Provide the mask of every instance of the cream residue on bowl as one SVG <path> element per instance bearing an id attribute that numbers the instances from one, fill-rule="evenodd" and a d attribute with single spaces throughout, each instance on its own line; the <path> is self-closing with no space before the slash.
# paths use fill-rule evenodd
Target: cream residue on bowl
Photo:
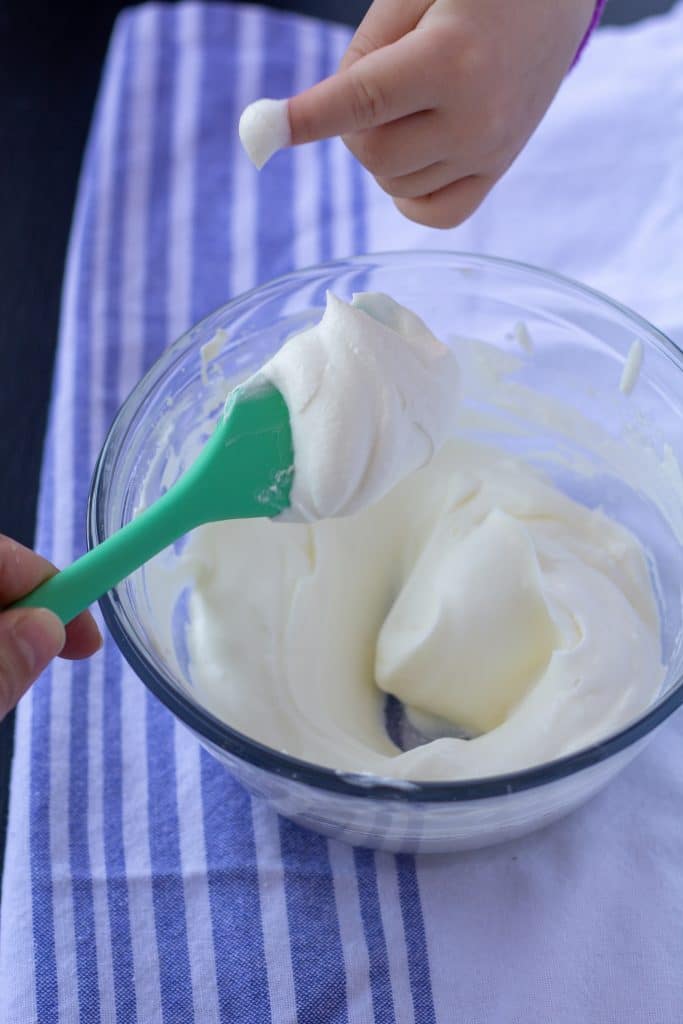
<path id="1" fill-rule="evenodd" d="M 631 394 L 637 382 L 642 365 L 643 357 L 643 346 L 640 339 L 635 339 L 632 343 L 625 362 L 620 380 L 620 391 L 627 396 Z"/>

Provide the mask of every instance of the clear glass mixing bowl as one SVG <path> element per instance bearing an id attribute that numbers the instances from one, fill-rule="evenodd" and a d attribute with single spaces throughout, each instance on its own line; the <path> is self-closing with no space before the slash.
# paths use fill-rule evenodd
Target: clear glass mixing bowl
<path id="1" fill-rule="evenodd" d="M 540 466 L 564 489 L 590 506 L 599 505 L 635 531 L 649 552 L 660 606 L 663 656 L 668 671 L 659 698 L 639 718 L 595 745 L 527 770 L 467 781 L 398 783 L 362 775 L 341 774 L 271 749 L 238 732 L 206 710 L 196 697 L 183 653 L 183 605 L 171 610 L 150 593 L 146 567 L 100 601 L 104 618 L 122 653 L 145 684 L 251 792 L 262 796 L 282 814 L 310 828 L 353 843 L 397 851 L 452 851 L 499 842 L 545 825 L 582 803 L 624 767 L 682 701 L 683 487 L 678 469 L 683 451 L 683 359 L 679 349 L 643 319 L 602 295 L 550 273 L 506 261 L 461 254 L 420 252 L 359 257 L 293 273 L 239 297 L 208 317 L 171 346 L 130 395 L 110 429 L 93 477 L 88 516 L 89 544 L 97 545 L 172 483 L 192 456 L 187 438 L 199 444 L 219 415 L 228 378 L 253 372 L 293 331 L 320 318 L 327 288 L 346 300 L 357 290 L 382 290 L 416 311 L 443 341 L 457 334 L 482 339 L 509 353 L 511 379 L 575 410 L 585 424 L 604 435 L 604 443 L 596 453 L 570 417 L 564 424 L 525 421 L 523 406 L 484 409 L 487 398 L 466 396 L 475 411 L 486 411 L 475 436 L 521 453 Z M 635 389 L 628 398 L 618 390 L 621 374 L 634 338 L 644 345 L 644 361 Z M 223 327 L 230 339 L 212 362 L 202 362 L 201 349 Z M 524 352 L 518 322 L 524 322 L 534 351 Z M 169 643 L 168 616 L 174 614 Z"/>

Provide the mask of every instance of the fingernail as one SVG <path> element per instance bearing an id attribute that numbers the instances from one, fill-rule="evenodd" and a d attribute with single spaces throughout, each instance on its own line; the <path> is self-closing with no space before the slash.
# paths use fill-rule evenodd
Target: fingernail
<path id="1" fill-rule="evenodd" d="M 25 611 L 17 621 L 13 630 L 16 642 L 26 660 L 27 669 L 33 673 L 41 671 L 63 648 L 66 640 L 65 629 L 59 618 L 48 609 L 37 608 Z"/>

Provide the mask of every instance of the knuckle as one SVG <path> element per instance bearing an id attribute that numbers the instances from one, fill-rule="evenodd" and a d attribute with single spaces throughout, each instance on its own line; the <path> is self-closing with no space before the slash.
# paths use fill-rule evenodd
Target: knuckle
<path id="1" fill-rule="evenodd" d="M 474 21 L 463 16 L 454 16 L 447 25 L 441 24 L 433 29 L 433 34 L 430 43 L 430 74 L 437 80 L 450 82 L 451 92 L 469 88 L 475 83 L 485 82 L 492 71 L 495 61 L 495 40 L 482 33 L 481 29 Z"/>
<path id="2" fill-rule="evenodd" d="M 381 120 L 387 108 L 387 99 L 379 83 L 367 74 L 356 74 L 353 67 L 349 71 L 351 78 L 351 99 L 353 119 L 359 130 L 370 127 Z"/>
<path id="3" fill-rule="evenodd" d="M 380 126 L 373 129 L 358 133 L 354 138 L 355 154 L 362 164 L 376 176 L 380 176 L 387 180 L 395 177 L 396 149 L 395 140 L 392 140 L 391 126 Z"/>
<path id="4" fill-rule="evenodd" d="M 467 19 L 463 17 L 453 22 L 450 31 L 442 33 L 442 43 L 445 48 L 442 52 L 445 59 L 453 61 L 453 54 L 457 55 L 457 64 L 461 70 L 469 74 L 479 73 L 487 63 L 487 49 L 479 27 Z"/>
<path id="5" fill-rule="evenodd" d="M 366 56 L 377 49 L 377 45 L 368 33 L 361 26 L 356 32 L 342 58 L 340 66 L 343 69 L 350 66 L 358 60 Z"/>
<path id="6" fill-rule="evenodd" d="M 446 72 L 451 76 L 459 74 L 468 67 L 471 61 L 476 63 L 481 51 L 481 32 L 465 17 L 453 12 L 446 21 L 442 20 L 425 30 L 428 34 L 429 65 L 432 74 L 437 75 Z"/>

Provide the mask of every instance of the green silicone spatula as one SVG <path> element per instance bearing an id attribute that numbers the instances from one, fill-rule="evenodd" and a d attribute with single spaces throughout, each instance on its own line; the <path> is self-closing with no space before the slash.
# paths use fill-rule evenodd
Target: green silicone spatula
<path id="1" fill-rule="evenodd" d="M 207 522 L 237 518 L 275 517 L 288 506 L 294 470 L 294 455 L 288 409 L 281 393 L 264 378 L 256 376 L 232 392 L 226 404 L 221 421 L 193 464 L 165 494 L 128 524 L 85 555 L 17 602 L 16 606 L 46 607 L 56 613 L 65 624 L 153 556 L 192 529 Z"/>

